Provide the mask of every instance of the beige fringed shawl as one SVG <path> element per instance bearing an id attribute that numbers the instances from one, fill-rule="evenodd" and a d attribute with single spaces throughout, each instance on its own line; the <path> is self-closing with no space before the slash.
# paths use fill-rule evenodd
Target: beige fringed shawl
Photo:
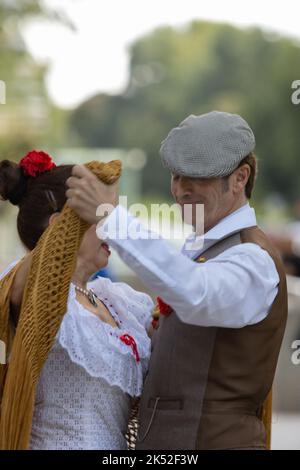
<path id="1" fill-rule="evenodd" d="M 0 340 L 5 343 L 10 357 L 8 365 L 0 365 L 0 398 L 1 402 L 0 417 L 0 450 L 21 450 L 29 447 L 36 388 L 41 370 L 52 347 L 66 309 L 70 283 L 75 266 L 77 253 L 84 233 L 88 227 L 69 207 L 65 206 L 56 223 L 50 226 L 43 234 L 34 250 L 31 267 L 26 282 L 18 325 L 14 338 L 10 324 L 9 315 L 10 294 L 15 274 L 22 261 L 7 275 L 0 282 Z M 114 161 L 107 164 L 95 162 L 88 163 L 87 167 L 95 173 L 104 183 L 111 184 L 117 181 L 121 173 L 121 161 Z"/>

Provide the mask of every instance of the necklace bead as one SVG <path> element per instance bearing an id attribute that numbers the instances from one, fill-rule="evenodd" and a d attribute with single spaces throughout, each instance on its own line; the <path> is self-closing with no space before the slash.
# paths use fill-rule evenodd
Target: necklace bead
<path id="1" fill-rule="evenodd" d="M 76 290 L 84 295 L 94 307 L 97 307 L 97 300 L 98 298 L 96 294 L 90 289 L 84 289 L 76 285 L 75 286 L 75 290 Z"/>

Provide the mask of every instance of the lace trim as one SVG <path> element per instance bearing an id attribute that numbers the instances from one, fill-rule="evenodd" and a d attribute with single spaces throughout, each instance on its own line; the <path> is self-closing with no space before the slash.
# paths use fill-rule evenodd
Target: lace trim
<path id="1" fill-rule="evenodd" d="M 92 282 L 88 287 L 93 287 L 98 296 L 103 300 L 116 320 L 120 324 L 120 328 L 115 328 L 104 322 L 87 310 L 77 301 L 74 285 L 70 286 L 68 305 L 68 310 L 63 319 L 57 338 L 58 342 L 68 353 L 71 360 L 85 369 L 87 373 L 93 377 L 100 377 L 106 380 L 111 386 L 116 385 L 131 396 L 139 396 L 142 391 L 144 377 L 147 371 L 150 357 L 151 343 L 144 326 L 140 323 L 134 313 L 140 312 L 139 319 L 151 317 L 150 306 L 153 302 L 137 303 L 132 298 L 128 299 L 123 286 L 115 285 L 109 280 L 102 278 Z M 131 346 L 123 342 L 120 338 L 127 334 L 134 339 L 140 360 L 136 361 L 136 354 Z M 131 311 L 126 309 L 131 306 Z"/>

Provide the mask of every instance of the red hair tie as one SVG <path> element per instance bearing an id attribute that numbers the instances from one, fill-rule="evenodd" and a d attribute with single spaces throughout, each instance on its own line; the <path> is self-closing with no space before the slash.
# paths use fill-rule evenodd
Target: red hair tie
<path id="1" fill-rule="evenodd" d="M 23 170 L 25 176 L 33 177 L 34 178 L 41 174 L 50 170 L 56 167 L 56 165 L 52 159 L 52 157 L 46 153 L 42 151 L 33 150 L 26 154 L 20 161 L 19 165 Z"/>
<path id="2" fill-rule="evenodd" d="M 140 362 L 140 357 L 138 352 L 136 343 L 133 337 L 128 334 L 123 334 L 125 335 L 120 336 L 120 340 L 128 346 L 131 346 L 132 350 L 137 362 Z"/>

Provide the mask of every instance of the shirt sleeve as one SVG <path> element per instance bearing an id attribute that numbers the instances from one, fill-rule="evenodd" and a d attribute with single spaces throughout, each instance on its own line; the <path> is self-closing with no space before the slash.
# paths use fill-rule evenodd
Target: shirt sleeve
<path id="1" fill-rule="evenodd" d="M 97 230 L 98 237 L 106 239 L 124 261 L 139 277 L 142 281 L 172 307 L 180 319 L 185 323 L 207 327 L 212 326 L 234 328 L 239 328 L 260 322 L 266 317 L 277 294 L 278 290 L 279 277 L 274 262 L 268 253 L 257 245 L 252 243 L 246 243 L 235 246 L 207 262 L 199 264 L 180 253 L 164 239 L 144 228 L 138 219 L 130 215 L 122 206 L 118 206 Z"/>

